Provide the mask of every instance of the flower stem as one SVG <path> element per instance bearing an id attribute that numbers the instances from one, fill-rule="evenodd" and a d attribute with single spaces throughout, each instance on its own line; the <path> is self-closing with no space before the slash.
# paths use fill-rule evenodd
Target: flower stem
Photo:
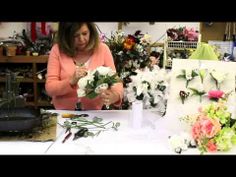
<path id="1" fill-rule="evenodd" d="M 189 81 L 187 79 L 186 84 L 186 89 L 188 87 Z"/>

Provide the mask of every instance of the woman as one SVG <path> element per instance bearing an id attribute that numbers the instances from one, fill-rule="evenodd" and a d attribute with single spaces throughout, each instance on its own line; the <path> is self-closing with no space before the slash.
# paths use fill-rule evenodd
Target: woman
<path id="1" fill-rule="evenodd" d="M 123 87 L 122 83 L 115 84 L 109 89 L 101 91 L 100 95 L 93 99 L 85 98 L 87 97 L 78 98 L 77 93 L 77 81 L 86 75 L 88 70 L 93 70 L 100 66 L 110 67 L 116 71 L 112 55 L 107 45 L 101 42 L 100 42 L 98 33 L 94 23 L 66 23 L 59 23 L 57 42 L 52 48 L 49 57 L 47 69 L 46 90 L 48 95 L 52 97 L 52 102 L 55 108 L 58 109 L 74 110 L 76 107 L 76 103 L 80 102 L 82 110 L 95 110 L 102 109 L 102 105 L 108 105 L 112 104 L 118 107 L 121 103 L 123 95 Z"/>

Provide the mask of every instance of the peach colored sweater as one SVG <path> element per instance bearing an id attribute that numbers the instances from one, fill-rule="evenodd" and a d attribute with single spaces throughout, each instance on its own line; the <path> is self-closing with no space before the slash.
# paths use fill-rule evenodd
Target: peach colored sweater
<path id="1" fill-rule="evenodd" d="M 59 47 L 56 43 L 52 48 L 49 57 L 47 68 L 47 77 L 46 81 L 45 88 L 48 94 L 48 95 L 52 97 L 52 102 L 55 108 L 55 109 L 68 110 L 74 110 L 78 101 L 77 92 L 77 87 L 73 88 L 69 83 L 70 79 L 75 71 L 75 65 L 72 58 L 59 51 Z M 107 45 L 103 43 L 100 43 L 98 48 L 93 54 L 90 58 L 90 61 L 88 67 L 89 70 L 92 70 L 100 66 L 105 66 L 110 67 L 114 70 L 116 70 L 111 52 Z M 103 105 L 100 97 L 99 96 L 93 99 L 89 99 L 84 97 L 80 99 L 82 106 L 82 110 L 97 110 L 101 109 Z M 123 96 L 123 83 L 117 83 L 112 86 L 111 89 L 118 93 L 120 97 L 119 102 L 115 104 L 120 106 Z"/>

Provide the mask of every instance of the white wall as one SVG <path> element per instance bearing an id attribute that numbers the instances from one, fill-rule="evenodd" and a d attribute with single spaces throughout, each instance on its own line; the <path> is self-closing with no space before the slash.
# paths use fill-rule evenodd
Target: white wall
<path id="1" fill-rule="evenodd" d="M 163 42 L 164 38 L 163 37 L 167 29 L 175 27 L 176 28 L 185 26 L 188 27 L 193 27 L 197 30 L 199 30 L 200 26 L 200 22 L 157 22 L 156 21 L 154 25 L 151 25 L 147 22 L 130 22 L 127 26 L 123 27 L 123 31 L 127 34 L 132 34 L 137 30 L 141 30 L 142 33 L 147 33 L 151 35 L 152 37 L 152 41 Z M 22 33 L 22 29 L 26 29 L 26 22 L 2 22 L 0 25 L 0 38 L 8 38 L 8 37 L 13 35 L 14 30 L 18 33 Z M 118 28 L 118 22 L 96 22 L 96 23 L 102 32 L 109 37 L 110 37 L 111 33 L 112 32 L 116 31 Z"/>
<path id="2" fill-rule="evenodd" d="M 13 36 L 15 30 L 16 32 L 17 33 L 22 33 L 22 30 L 26 28 L 26 22 L 2 22 L 0 25 L 0 38 L 9 38 L 7 37 Z"/>
<path id="3" fill-rule="evenodd" d="M 109 38 L 111 36 L 111 32 L 114 31 L 116 31 L 118 28 L 118 22 L 96 22 L 96 23 L 101 31 Z"/>

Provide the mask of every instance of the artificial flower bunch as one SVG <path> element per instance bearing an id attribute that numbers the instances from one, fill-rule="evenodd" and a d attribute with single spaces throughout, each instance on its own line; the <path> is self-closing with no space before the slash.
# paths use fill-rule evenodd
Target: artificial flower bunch
<path id="1" fill-rule="evenodd" d="M 114 84 L 120 82 L 120 80 L 116 72 L 109 67 L 100 66 L 94 70 L 89 70 L 86 76 L 82 78 L 78 81 L 78 88 L 77 93 L 79 98 L 80 97 L 95 98 L 99 93 L 101 89 L 107 89 L 113 85 Z"/>
<path id="2" fill-rule="evenodd" d="M 188 88 L 188 86 L 189 82 L 193 80 L 195 77 L 199 75 L 197 68 L 196 70 L 186 69 L 182 69 L 181 72 L 182 73 L 176 76 L 177 78 L 181 78 L 186 80 L 186 84 L 185 87 Z"/>
<path id="3" fill-rule="evenodd" d="M 213 79 L 215 82 L 216 87 L 219 91 L 220 90 L 220 86 L 226 78 L 227 74 L 227 73 L 220 72 L 213 69 L 210 73 L 210 75 Z"/>
<path id="4" fill-rule="evenodd" d="M 171 28 L 167 30 L 167 34 L 168 40 L 173 41 L 198 41 L 199 32 L 193 28 L 181 27 L 179 28 Z"/>
<path id="5" fill-rule="evenodd" d="M 192 137 L 195 141 L 201 153 L 208 152 L 227 151 L 231 149 L 236 143 L 236 123 L 235 125 L 236 120 L 232 119 L 232 115 L 228 110 L 225 100 L 219 99 L 219 101 L 204 106 L 200 108 L 198 113 L 193 115 L 184 116 L 188 118 L 188 123 L 189 122 L 191 122 L 191 133 Z M 193 121 L 189 121 L 190 120 L 195 120 Z M 184 120 L 183 117 L 182 120 Z"/>
<path id="6" fill-rule="evenodd" d="M 73 141 L 78 139 L 81 138 L 85 138 L 90 136 L 92 137 L 97 136 L 102 132 L 107 131 L 112 129 L 116 131 L 117 131 L 120 124 L 119 122 L 112 122 L 114 121 L 104 122 L 103 119 L 104 118 L 98 117 L 89 118 L 89 115 L 87 114 L 69 114 L 65 113 L 64 115 L 63 113 L 64 118 L 69 118 L 71 119 L 67 119 L 63 124 L 59 124 L 61 127 L 66 129 L 65 132 L 66 135 L 62 142 L 63 144 L 67 140 L 74 134 Z"/>
<path id="7" fill-rule="evenodd" d="M 142 34 L 140 30 L 138 30 L 133 34 L 125 35 L 124 32 L 120 31 L 115 31 L 117 32 L 113 33 L 109 39 L 107 38 L 105 43 L 108 45 L 112 53 L 116 67 L 117 72 L 120 77 L 124 82 L 124 86 L 126 87 L 126 83 L 130 83 L 130 79 L 129 76 L 134 75 L 134 71 L 137 69 L 146 67 L 150 61 L 148 51 L 149 46 L 150 48 L 151 42 L 151 36 L 147 34 Z"/>
<path id="8" fill-rule="evenodd" d="M 170 77 L 166 70 L 157 68 L 153 68 L 152 71 L 150 68 L 146 67 L 145 69 L 141 70 L 136 70 L 137 75 L 131 76 L 131 81 L 125 89 L 126 100 L 127 99 L 129 103 L 130 106 L 132 102 L 133 102 L 137 100 L 142 100 L 144 104 L 144 109 L 162 107 L 162 109 L 165 109 L 165 103 L 167 99 L 168 89 L 168 85 Z M 160 111 L 164 113 L 165 110 Z"/>

